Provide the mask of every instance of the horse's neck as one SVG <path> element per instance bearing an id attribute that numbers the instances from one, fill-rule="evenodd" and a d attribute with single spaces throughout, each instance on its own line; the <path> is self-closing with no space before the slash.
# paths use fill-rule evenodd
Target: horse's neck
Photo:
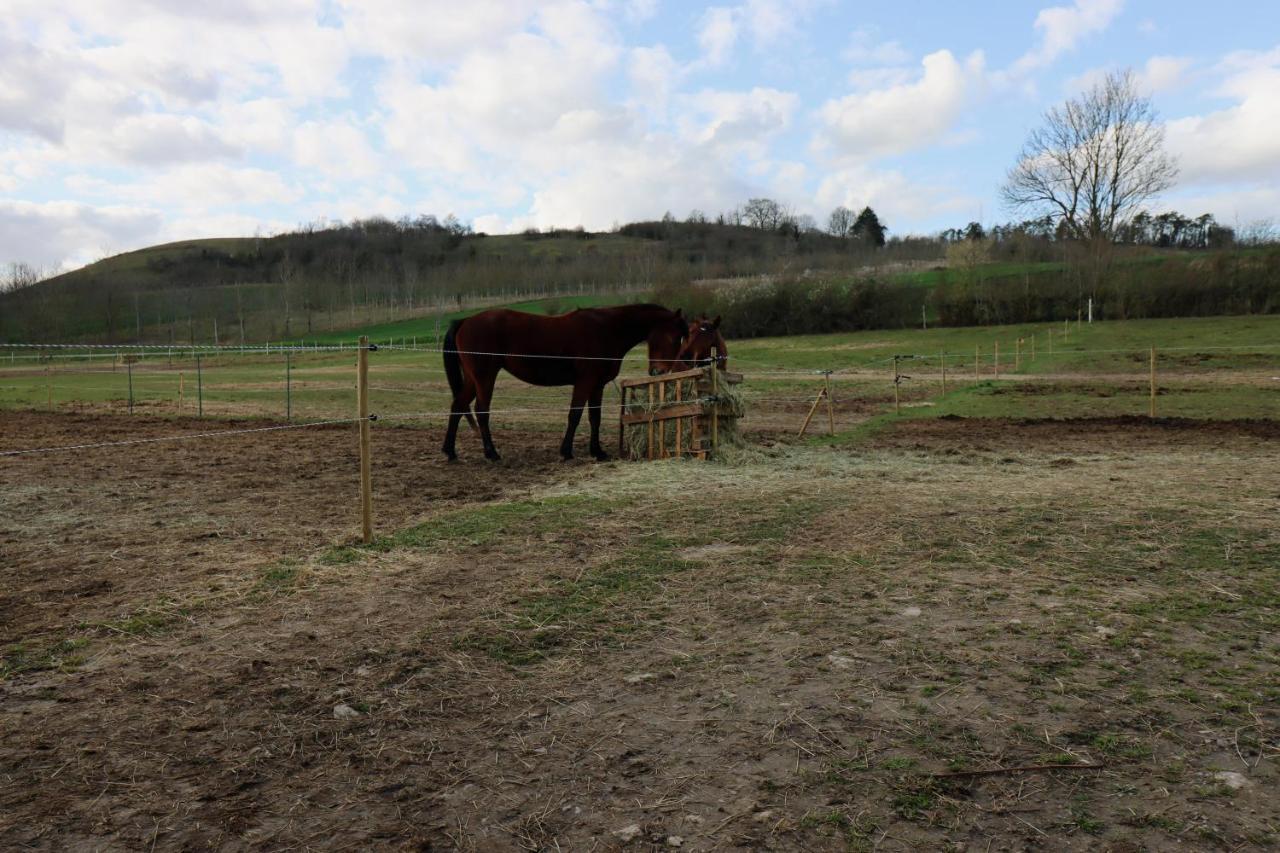
<path id="1" fill-rule="evenodd" d="M 661 321 L 662 317 L 657 310 L 642 311 L 629 311 L 622 309 L 615 312 L 611 326 L 614 340 L 623 351 L 627 351 L 648 338 L 654 327 Z"/>

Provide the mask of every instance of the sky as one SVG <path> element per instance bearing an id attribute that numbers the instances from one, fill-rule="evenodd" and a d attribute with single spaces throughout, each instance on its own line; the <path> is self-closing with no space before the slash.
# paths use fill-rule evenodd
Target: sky
<path id="1" fill-rule="evenodd" d="M 1165 124 L 1167 147 L 1181 165 L 1177 186 L 1153 206 L 1241 225 L 1280 216 L 1280 3 L 1098 0 L 955 3 L 770 0 L 705 5 L 667 0 L 203 0 L 0 0 L 0 266 L 18 260 L 49 270 L 75 267 L 117 252 L 185 238 L 269 234 L 319 220 L 450 213 L 490 234 L 556 226 L 599 230 L 630 221 L 700 210 L 712 216 L 756 196 L 772 197 L 824 224 L 834 206 L 873 206 L 894 236 L 1010 219 L 998 200 L 998 187 L 1045 110 L 1082 91 L 1108 71 L 1132 67 Z"/>

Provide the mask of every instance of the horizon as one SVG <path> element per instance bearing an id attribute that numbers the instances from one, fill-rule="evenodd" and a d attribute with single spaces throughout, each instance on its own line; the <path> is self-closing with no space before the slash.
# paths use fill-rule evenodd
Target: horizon
<path id="1" fill-rule="evenodd" d="M 1021 218 L 998 204 L 998 187 L 1045 110 L 1082 91 L 1107 71 L 1132 67 L 1164 124 L 1167 150 L 1180 161 L 1179 181 L 1149 209 L 1211 215 L 1233 227 L 1273 217 L 1280 203 L 1280 39 L 1280 8 L 1250 3 L 1206 21 L 1202 5 L 1086 0 L 1057 4 L 992 3 L 979 17 L 956 8 L 860 10 L 823 0 L 687 6 L 650 0 L 452 5 L 242 0 L 192 11 L 182 4 L 72 3 L 56 10 L 34 0 L 20 0 L 0 24 L 0 46 L 11 59 L 0 71 L 0 263 L 25 262 L 55 273 L 146 246 L 214 237 L 268 236 L 315 221 L 451 214 L 490 235 L 561 227 L 605 232 L 622 223 L 727 211 L 753 197 L 771 197 L 823 225 L 834 206 L 875 208 L 894 237 Z"/>

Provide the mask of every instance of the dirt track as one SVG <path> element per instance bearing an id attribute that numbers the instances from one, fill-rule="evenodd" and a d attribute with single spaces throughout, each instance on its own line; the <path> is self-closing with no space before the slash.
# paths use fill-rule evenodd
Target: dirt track
<path id="1" fill-rule="evenodd" d="M 635 824 L 633 847 L 660 846 L 677 835 L 687 849 L 826 849 L 877 845 L 893 849 L 1158 848 L 1188 840 L 1225 849 L 1261 847 L 1277 816 L 1265 793 L 1275 783 L 1275 708 L 1248 704 L 1249 727 L 1202 705 L 1137 706 L 1129 691 L 1140 686 L 1165 703 L 1169 684 L 1196 690 L 1196 704 L 1218 689 L 1243 703 L 1275 673 L 1274 643 L 1244 613 L 1182 635 L 1171 649 L 1126 621 L 1105 621 L 1132 638 L 1114 649 L 1095 634 L 1096 621 L 1126 618 L 1127 602 L 1161 594 L 1180 558 L 1142 542 L 1229 517 L 1233 526 L 1275 505 L 1277 424 L 1210 425 L 1116 419 L 1086 423 L 932 421 L 878 436 L 874 450 L 766 460 L 743 473 L 717 467 L 560 464 L 552 433 L 500 435 L 508 463 L 492 467 L 472 451 L 455 467 L 439 461 L 437 430 L 377 431 L 378 522 L 385 531 L 443 515 L 446 539 L 357 555 L 331 547 L 351 539 L 355 460 L 350 428 L 322 428 L 0 461 L 0 621 L 5 649 L 18 642 L 48 659 L 0 684 L 0 846 L 15 848 L 430 849 L 572 849 L 621 847 Z M 209 427 L 139 419 L 0 414 L 0 450 Z M 917 769 L 1033 763 L 1061 753 L 1110 765 L 1105 773 L 1018 776 L 920 789 L 905 776 Z M 1160 501 L 1134 503 L 1132 526 L 1097 544 L 1104 560 L 1125 561 L 1121 581 L 1063 592 L 1106 525 L 1120 523 L 1154 470 L 1183 466 L 1159 482 Z M 586 500 L 478 526 L 448 510 L 505 506 L 512 498 L 582 493 Z M 585 615 L 519 616 L 602 588 L 605 621 Z M 1166 671 L 1174 654 L 1204 646 L 1221 655 L 1204 686 L 1196 672 Z M 1213 788 L 1214 768 L 1235 766 L 1237 751 L 1252 781 L 1232 801 Z M 1276 545 L 1252 528 L 1226 544 L 1238 561 Z M 545 636 L 557 643 L 534 665 L 509 666 L 507 649 L 542 649 Z M 1212 577 L 1236 601 L 1263 577 Z M 677 533 L 691 510 L 701 519 L 690 543 L 651 541 Z M 1056 504 L 1027 503 L 1049 486 L 1063 491 Z M 629 587 L 654 559 L 655 584 Z M 625 577 L 608 574 L 623 553 L 630 562 Z M 667 505 L 654 495 L 685 495 L 690 505 Z M 981 561 L 953 563 L 974 548 Z"/>
<path id="2" fill-rule="evenodd" d="M 81 621 L 104 621 L 126 615 L 149 595 L 216 590 L 224 579 L 287 556 L 298 557 L 351 538 L 358 532 L 357 473 L 354 426 L 334 426 L 5 458 L 0 458 L 0 475 L 6 490 L 0 536 L 0 644 L 8 644 L 34 633 L 71 629 Z M 376 518 L 381 530 L 394 530 L 410 520 L 461 503 L 486 501 L 545 479 L 561 467 L 552 434 L 504 433 L 498 437 L 520 463 L 501 467 L 501 476 L 462 439 L 463 462 L 446 466 L 439 451 L 440 430 L 378 428 L 374 447 Z M 8 412 L 0 414 L 0 450 L 106 442 L 244 428 L 246 423 Z"/>

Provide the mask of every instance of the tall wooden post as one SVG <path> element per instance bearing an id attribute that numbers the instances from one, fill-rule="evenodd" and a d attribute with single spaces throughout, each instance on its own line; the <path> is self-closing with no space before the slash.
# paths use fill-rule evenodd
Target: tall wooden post
<path id="1" fill-rule="evenodd" d="M 357 384 L 359 431 L 360 477 L 362 533 L 362 543 L 369 544 L 372 540 L 372 507 L 370 445 L 370 427 L 368 401 L 368 361 L 369 345 L 367 336 L 361 336 L 357 364 Z"/>
<path id="2" fill-rule="evenodd" d="M 659 422 L 657 431 L 659 444 L 657 453 L 659 459 L 667 457 L 665 438 L 666 422 L 664 420 Z M 658 385 L 658 397 L 659 415 L 666 407 L 666 382 L 660 382 Z"/>
<path id="3" fill-rule="evenodd" d="M 974 373 L 975 380 L 980 379 L 980 345 L 975 343 Z"/>
<path id="4" fill-rule="evenodd" d="M 1030 358 L 1033 363 L 1036 358 L 1036 350 L 1035 335 L 1033 334 L 1030 339 Z"/>
<path id="5" fill-rule="evenodd" d="M 834 413 L 831 380 L 831 371 L 826 371 L 824 388 L 827 404 L 829 424 L 829 434 L 835 436 L 834 419 Z"/>
<path id="6" fill-rule="evenodd" d="M 675 443 L 675 456 L 678 460 L 682 457 L 682 432 L 683 418 L 678 418 L 674 420 L 675 428 L 675 433 L 674 437 Z M 682 381 L 676 379 L 674 392 L 677 408 L 682 401 Z"/>
<path id="7" fill-rule="evenodd" d="M 129 361 L 126 366 L 127 367 L 128 385 L 128 410 L 129 414 L 133 414 L 134 408 L 133 388 L 132 375 L 133 362 Z"/>
<path id="8" fill-rule="evenodd" d="M 1020 368 L 1021 354 L 1022 338 L 1020 337 L 1015 339 L 1015 361 L 1014 368 L 1016 373 Z"/>
<path id="9" fill-rule="evenodd" d="M 51 366 L 47 362 L 45 370 L 46 383 L 47 401 L 47 407 L 50 412 L 52 412 L 53 408 L 51 384 Z"/>
<path id="10" fill-rule="evenodd" d="M 286 419 L 287 422 L 291 421 L 291 355 L 287 350 L 286 353 Z"/>
<path id="11" fill-rule="evenodd" d="M 999 370 L 1000 366 L 999 361 L 999 349 L 998 340 L 993 343 L 993 354 L 994 376 L 995 379 L 999 379 Z"/>
<path id="12" fill-rule="evenodd" d="M 648 412 L 647 435 L 647 459 L 652 460 L 655 458 L 654 444 L 655 442 L 654 403 L 654 391 L 652 383 L 647 386 L 647 404 Z"/>
<path id="13" fill-rule="evenodd" d="M 197 352 L 196 357 L 197 377 L 198 417 L 202 417 L 203 413 L 202 375 L 202 367 L 201 356 Z"/>
<path id="14" fill-rule="evenodd" d="M 184 373 L 180 370 L 179 377 L 178 411 L 181 413 L 184 407 Z"/>
<path id="15" fill-rule="evenodd" d="M 718 459 L 718 412 L 719 408 L 718 391 L 718 379 L 720 359 L 718 347 L 713 346 L 711 350 L 712 358 L 712 408 L 711 429 L 712 459 Z"/>
<path id="16" fill-rule="evenodd" d="M 620 403 L 619 416 L 618 439 L 618 455 L 620 459 L 624 458 L 625 452 L 625 425 L 626 403 L 629 390 L 624 386 L 620 386 Z"/>
<path id="17" fill-rule="evenodd" d="M 1150 348 L 1150 390 L 1149 417 L 1154 418 L 1156 415 L 1156 395 L 1157 391 L 1156 380 L 1156 351 L 1154 346 Z"/>
<path id="18" fill-rule="evenodd" d="M 899 386 L 900 382 L 899 365 L 899 356 L 893 356 L 893 368 L 894 376 L 893 381 L 895 410 L 895 414 L 900 414 L 900 397 Z"/>
<path id="19" fill-rule="evenodd" d="M 941 379 L 942 383 L 942 390 L 945 395 L 947 389 L 947 377 L 946 370 L 945 351 L 941 351 L 940 354 Z"/>

